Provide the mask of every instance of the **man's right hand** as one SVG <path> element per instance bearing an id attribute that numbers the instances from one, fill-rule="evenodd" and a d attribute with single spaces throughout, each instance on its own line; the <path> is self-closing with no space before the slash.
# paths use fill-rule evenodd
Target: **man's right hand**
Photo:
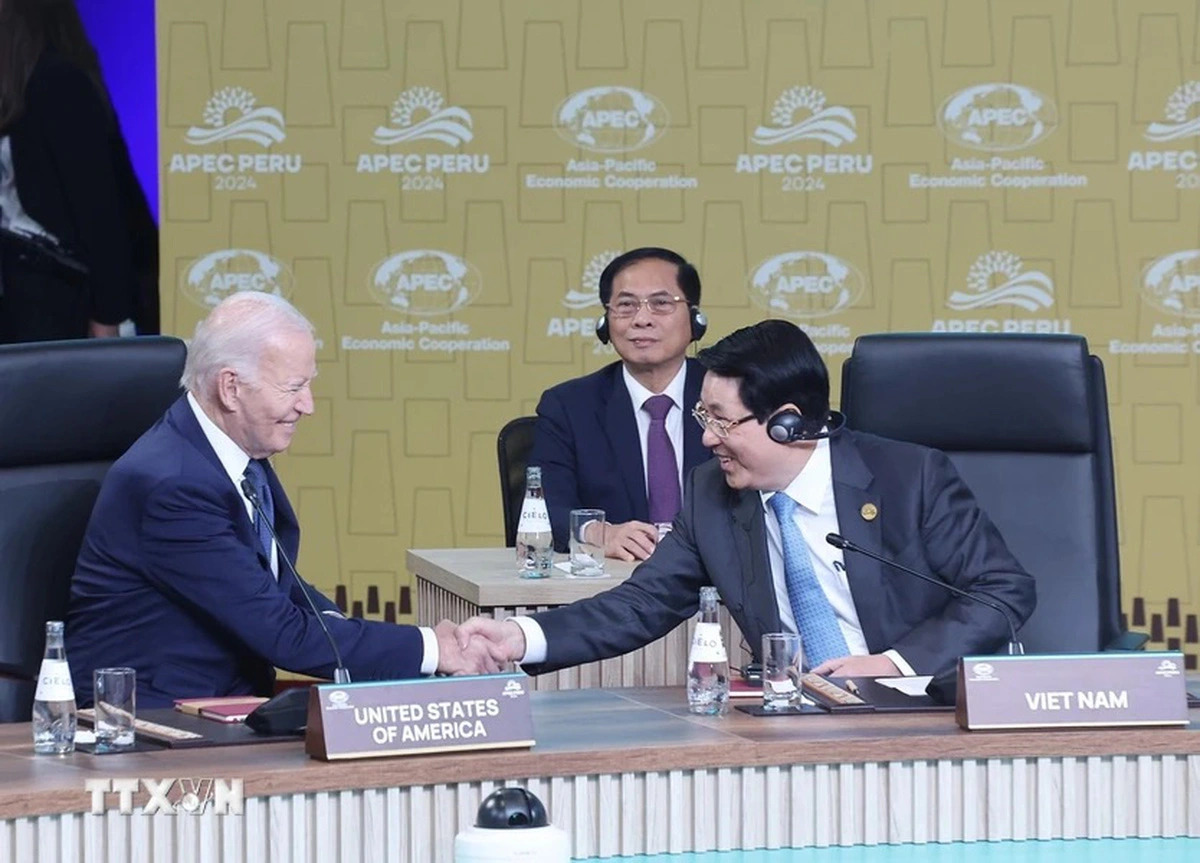
<path id="1" fill-rule="evenodd" d="M 458 627 L 449 620 L 443 620 L 433 628 L 438 641 L 439 653 L 438 672 L 447 675 L 478 674 L 492 674 L 500 671 L 500 663 L 492 658 L 492 653 L 481 642 L 469 645 L 458 636 Z"/>
<path id="2" fill-rule="evenodd" d="M 633 520 L 620 524 L 605 523 L 605 557 L 631 562 L 645 560 L 654 552 L 658 539 L 658 531 L 654 525 L 638 521 Z"/>
<path id="3" fill-rule="evenodd" d="M 519 662 L 525 656 L 526 646 L 524 633 L 520 626 L 511 620 L 503 621 L 478 616 L 471 618 L 458 626 L 457 635 L 460 648 L 466 650 L 472 647 L 484 646 L 495 663 Z"/>

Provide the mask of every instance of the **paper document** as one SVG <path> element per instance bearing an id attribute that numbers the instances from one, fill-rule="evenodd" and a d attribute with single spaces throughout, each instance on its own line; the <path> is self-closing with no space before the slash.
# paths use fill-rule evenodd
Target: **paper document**
<path id="1" fill-rule="evenodd" d="M 926 695 L 925 690 L 932 678 L 929 674 L 921 676 L 888 678 L 876 678 L 876 683 L 896 690 L 910 696 L 917 696 Z"/>

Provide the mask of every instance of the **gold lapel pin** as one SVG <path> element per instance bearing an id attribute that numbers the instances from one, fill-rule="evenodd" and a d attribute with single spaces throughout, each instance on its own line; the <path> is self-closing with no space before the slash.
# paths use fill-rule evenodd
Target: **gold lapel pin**
<path id="1" fill-rule="evenodd" d="M 860 512 L 861 517 L 866 521 L 873 521 L 878 515 L 878 507 L 873 503 L 868 502 L 862 505 Z"/>

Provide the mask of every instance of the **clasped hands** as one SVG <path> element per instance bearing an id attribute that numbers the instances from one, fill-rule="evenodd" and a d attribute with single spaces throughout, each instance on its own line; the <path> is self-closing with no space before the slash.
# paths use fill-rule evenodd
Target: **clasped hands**
<path id="1" fill-rule="evenodd" d="M 511 621 L 500 621 L 483 617 L 474 617 L 459 625 L 447 620 L 441 621 L 434 629 L 439 648 L 438 673 L 451 675 L 493 674 L 504 670 L 508 663 L 519 661 L 524 655 L 526 650 L 524 633 L 518 625 Z"/>

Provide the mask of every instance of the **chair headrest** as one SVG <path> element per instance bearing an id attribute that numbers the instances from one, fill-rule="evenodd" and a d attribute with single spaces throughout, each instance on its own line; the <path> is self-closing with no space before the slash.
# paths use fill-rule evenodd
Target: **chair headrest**
<path id="1" fill-rule="evenodd" d="M 178 396 L 186 347 L 180 339 L 151 335 L 147 337 L 31 343 L 0 346 L 0 468 L 88 461 L 116 460 L 153 423 Z"/>
<path id="2" fill-rule="evenodd" d="M 1090 376 L 1103 374 L 1098 358 L 1090 357 L 1086 341 L 1082 336 L 1060 335 L 958 334 L 915 333 L 860 336 L 843 368 L 843 407 L 850 428 L 869 428 L 873 433 L 953 451 L 986 450 L 1057 452 L 1087 452 L 1096 449 L 1092 399 L 1099 397 Z"/>

